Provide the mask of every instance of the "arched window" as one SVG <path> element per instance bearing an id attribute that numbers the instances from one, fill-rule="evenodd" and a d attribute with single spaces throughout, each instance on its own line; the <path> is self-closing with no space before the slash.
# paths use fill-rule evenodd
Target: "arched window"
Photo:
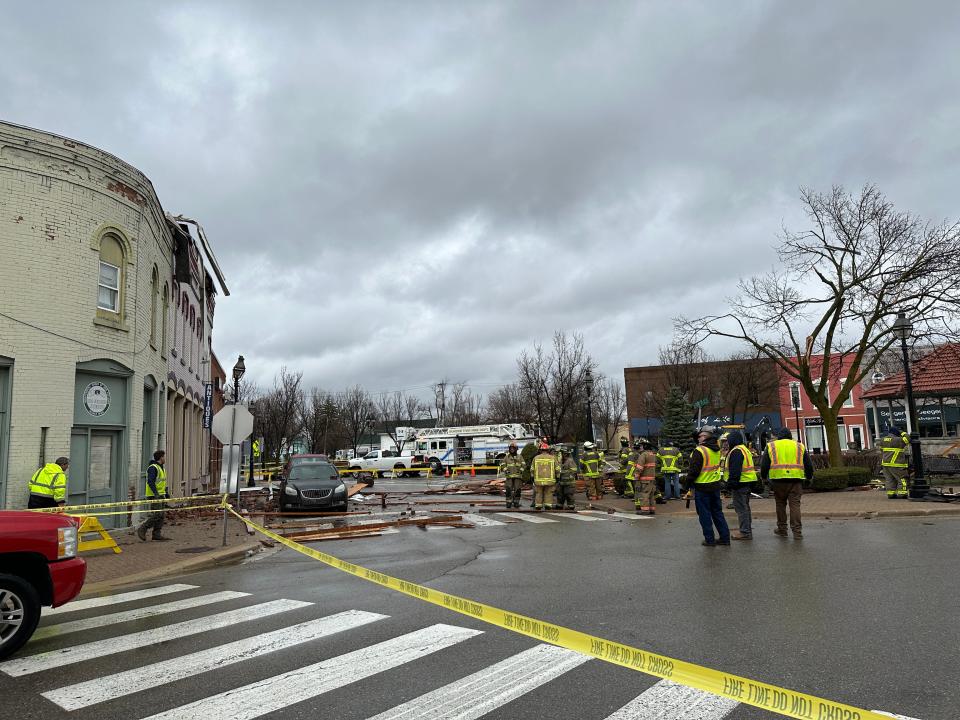
<path id="1" fill-rule="evenodd" d="M 168 285 L 164 282 L 162 293 L 162 304 L 160 350 L 162 357 L 166 357 L 168 329 L 168 319 L 170 314 L 169 299 L 169 292 Z"/>
<path id="2" fill-rule="evenodd" d="M 159 286 L 159 275 L 157 267 L 154 265 L 151 276 L 150 317 L 150 344 L 155 350 L 157 347 L 157 315 L 160 291 Z"/>
<path id="3" fill-rule="evenodd" d="M 111 234 L 106 234 L 100 240 L 100 253 L 97 308 L 109 315 L 114 315 L 119 320 L 122 316 L 123 307 L 124 255 L 123 247 L 118 238 Z"/>

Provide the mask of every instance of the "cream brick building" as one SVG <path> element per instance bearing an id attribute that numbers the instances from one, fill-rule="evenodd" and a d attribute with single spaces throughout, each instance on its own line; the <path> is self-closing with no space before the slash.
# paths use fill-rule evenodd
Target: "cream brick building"
<path id="1" fill-rule="evenodd" d="M 133 167 L 106 152 L 60 136 L 0 122 L 0 430 L 0 507 L 26 507 L 29 479 L 39 464 L 67 454 L 71 459 L 68 488 L 70 503 L 120 500 L 142 487 L 142 474 L 153 450 L 166 446 L 167 394 L 172 347 L 169 338 L 175 297 L 173 257 L 177 228 L 165 215 L 149 179 Z"/>

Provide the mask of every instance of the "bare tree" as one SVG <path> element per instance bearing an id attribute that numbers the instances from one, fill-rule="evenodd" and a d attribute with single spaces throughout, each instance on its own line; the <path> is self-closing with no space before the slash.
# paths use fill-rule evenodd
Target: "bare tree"
<path id="1" fill-rule="evenodd" d="M 376 416 L 376 409 L 368 391 L 358 384 L 342 392 L 339 397 L 339 404 L 342 410 L 341 417 L 346 439 L 356 454 L 361 436 L 372 431 Z"/>
<path id="2" fill-rule="evenodd" d="M 274 388 L 257 400 L 256 409 L 268 453 L 278 458 L 287 451 L 292 441 L 302 430 L 302 410 L 304 403 L 303 392 L 301 388 L 302 372 L 292 373 L 286 367 L 282 367 L 279 374 L 274 378 Z"/>
<path id="3" fill-rule="evenodd" d="M 713 381 L 708 370 L 712 359 L 697 343 L 675 338 L 670 346 L 659 348 L 660 365 L 666 370 L 664 382 L 656 387 L 651 387 L 658 400 L 658 407 L 663 406 L 671 388 L 676 387 L 691 402 L 711 396 Z"/>
<path id="4" fill-rule="evenodd" d="M 533 423 L 535 419 L 528 397 L 515 382 L 499 388 L 489 395 L 487 401 L 487 414 L 489 421 L 497 423 Z"/>
<path id="5" fill-rule="evenodd" d="M 575 411 L 585 404 L 584 380 L 587 369 L 595 370 L 595 363 L 585 349 L 582 336 L 575 333 L 570 337 L 561 331 L 554 334 L 551 350 L 547 351 L 538 343 L 530 354 L 525 350 L 518 359 L 518 385 L 530 403 L 542 432 L 553 438 L 570 437 L 579 438 L 581 422 Z"/>
<path id="6" fill-rule="evenodd" d="M 600 425 L 603 429 L 603 440 L 605 448 L 612 448 L 618 428 L 624 423 L 626 416 L 626 397 L 623 384 L 616 380 L 599 376 L 595 385 L 592 399 L 593 419 L 595 424 Z"/>
<path id="7" fill-rule="evenodd" d="M 779 374 L 769 359 L 755 351 L 746 350 L 733 353 L 726 361 L 718 364 L 713 384 L 714 390 L 712 407 L 715 412 L 729 415 L 732 422 L 736 423 L 738 415 L 745 420 L 750 408 L 759 405 L 762 401 L 778 391 L 779 385 Z"/>
<path id="8" fill-rule="evenodd" d="M 395 446 L 397 452 L 402 452 L 407 440 L 398 431 L 398 427 L 408 427 L 424 413 L 425 409 L 424 405 L 418 398 L 400 391 L 380 393 L 375 403 L 376 417 L 377 424 L 381 431 L 389 435 Z"/>
<path id="9" fill-rule="evenodd" d="M 449 418 L 449 424 L 453 426 L 474 425 L 478 424 L 482 421 L 483 403 L 482 397 L 475 395 L 466 387 L 465 383 L 457 383 L 452 387 L 451 392 Z"/>
<path id="10" fill-rule="evenodd" d="M 781 265 L 770 273 L 742 280 L 728 314 L 675 320 L 684 341 L 696 344 L 711 336 L 737 339 L 776 362 L 782 371 L 799 382 L 829 428 L 834 426 L 840 409 L 852 390 L 870 374 L 878 358 L 898 341 L 892 326 L 901 312 L 913 323 L 915 333 L 929 341 L 935 338 L 955 338 L 960 305 L 960 225 L 953 223 L 932 224 L 906 212 L 900 212 L 873 186 L 867 186 L 856 197 L 836 185 L 829 194 L 803 189 L 801 198 L 812 227 L 798 234 L 785 231 L 779 250 Z M 839 436 L 826 432 L 831 466 L 842 463 Z M 829 393 L 831 381 L 841 381 L 837 393 Z"/>

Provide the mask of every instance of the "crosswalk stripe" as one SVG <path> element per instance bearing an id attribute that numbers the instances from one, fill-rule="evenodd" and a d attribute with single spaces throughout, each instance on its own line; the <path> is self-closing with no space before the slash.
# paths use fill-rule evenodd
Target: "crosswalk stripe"
<path id="1" fill-rule="evenodd" d="M 617 511 L 612 513 L 609 513 L 605 511 L 597 510 L 584 510 L 583 513 L 588 513 L 594 515 L 598 515 L 610 518 L 616 517 L 617 518 L 631 520 L 650 520 L 654 519 L 653 517 L 626 513 Z"/>
<path id="2" fill-rule="evenodd" d="M 506 517 L 532 523 L 551 523 L 558 522 L 557 520 L 548 518 L 536 514 L 503 512 L 498 514 L 499 516 Z"/>
<path id="3" fill-rule="evenodd" d="M 554 516 L 568 518 L 573 520 L 586 521 L 592 522 L 600 520 L 600 518 L 588 515 L 582 514 L 578 513 L 547 513 Z"/>
<path id="4" fill-rule="evenodd" d="M 232 626 L 242 622 L 260 619 L 267 616 L 312 605 L 310 602 L 282 599 L 220 613 L 205 617 L 168 625 L 157 628 L 90 642 L 28 656 L 15 658 L 0 663 L 0 671 L 12 676 L 20 676 L 105 656 L 208 631 Z"/>
<path id="5" fill-rule="evenodd" d="M 38 628 L 33 637 L 33 641 L 56 637 L 71 633 L 180 611 L 243 597 L 250 596 L 247 592 L 223 591 L 215 593 L 121 612 L 102 615 Z"/>
<path id="6" fill-rule="evenodd" d="M 497 526 L 504 525 L 505 523 L 485 516 L 480 514 L 464 514 L 463 519 L 476 525 L 482 527 Z"/>
<path id="7" fill-rule="evenodd" d="M 350 610 L 175 658 L 46 692 L 42 695 L 69 712 L 118 697 L 161 686 L 175 681 L 207 672 L 371 623 L 389 617 L 378 613 Z"/>
<path id="8" fill-rule="evenodd" d="M 668 680 L 661 680 L 652 686 L 608 717 L 606 720 L 721 720 L 740 704 L 737 701 L 678 684 Z"/>
<path id="9" fill-rule="evenodd" d="M 475 720 L 548 682 L 554 678 L 590 660 L 588 656 L 551 645 L 541 644 L 459 680 L 381 713 L 368 720 L 406 720 L 414 718 L 428 718 L 432 720 Z"/>
<path id="10" fill-rule="evenodd" d="M 106 596 L 73 601 L 57 608 L 43 608 L 42 617 L 59 614 L 97 608 L 159 596 L 198 588 L 194 585 L 184 584 L 172 584 L 174 585 L 163 586 Z"/>
<path id="11" fill-rule="evenodd" d="M 150 716 L 147 720 L 248 720 L 313 698 L 330 691 L 413 661 L 482 633 L 482 631 L 442 624 L 438 624 L 326 660 Z"/>

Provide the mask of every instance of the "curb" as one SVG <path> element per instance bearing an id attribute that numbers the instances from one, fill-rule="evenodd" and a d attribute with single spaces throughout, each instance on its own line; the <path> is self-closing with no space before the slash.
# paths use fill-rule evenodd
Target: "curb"
<path id="1" fill-rule="evenodd" d="M 245 543 L 237 547 L 233 547 L 207 553 L 202 556 L 187 559 L 164 565 L 145 571 L 112 579 L 84 585 L 78 597 L 86 597 L 108 593 L 118 588 L 129 585 L 140 584 L 166 577 L 194 572 L 214 566 L 234 562 L 260 551 L 262 547 L 258 541 Z"/>
<path id="2" fill-rule="evenodd" d="M 952 503 L 926 503 L 937 506 L 923 509 L 906 508 L 901 510 L 867 510 L 807 511 L 801 507 L 803 517 L 825 519 L 838 518 L 858 518 L 863 519 L 909 517 L 952 516 L 960 516 L 960 504 Z M 658 513 L 658 517 L 670 518 L 675 517 L 696 517 L 696 511 L 685 509 L 679 512 Z M 612 510 L 616 512 L 630 512 L 631 508 L 626 509 L 599 503 L 587 503 L 594 509 L 604 511 Z M 752 517 L 762 519 L 776 518 L 776 513 L 768 510 L 759 510 L 752 509 Z M 726 513 L 733 513 L 725 509 Z"/>

